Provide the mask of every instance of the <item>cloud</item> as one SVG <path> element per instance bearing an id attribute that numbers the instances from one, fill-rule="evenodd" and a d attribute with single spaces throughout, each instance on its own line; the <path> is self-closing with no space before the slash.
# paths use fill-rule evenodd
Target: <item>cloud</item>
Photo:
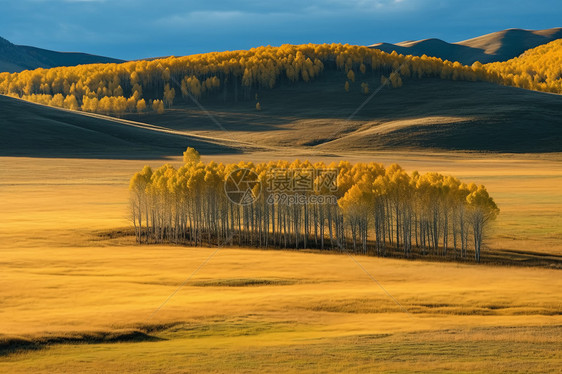
<path id="1" fill-rule="evenodd" d="M 559 0 L 545 0 L 538 5 L 536 1 L 486 0 L 339 0 L 289 0 L 283 1 L 243 0 L 234 1 L 166 0 L 20 0 L 6 2 L 0 15 L 0 35 L 17 44 L 24 44 L 59 50 L 77 50 L 129 59 L 173 54 L 177 55 L 218 50 L 249 48 L 266 44 L 322 42 L 345 42 L 357 44 L 370 44 L 381 41 L 398 42 L 403 40 L 436 37 L 449 41 L 456 41 L 510 27 L 533 28 L 547 28 L 559 26 L 562 18 L 562 5 Z"/>
<path id="2" fill-rule="evenodd" d="M 20 0 L 20 2 L 37 3 L 87 3 L 104 3 L 108 0 Z"/>

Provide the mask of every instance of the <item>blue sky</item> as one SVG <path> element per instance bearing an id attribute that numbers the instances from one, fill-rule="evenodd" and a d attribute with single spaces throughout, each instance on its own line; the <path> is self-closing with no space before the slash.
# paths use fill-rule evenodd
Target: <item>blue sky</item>
<path id="1" fill-rule="evenodd" d="M 224 1 L 138 0 L 0 0 L 0 35 L 16 44 L 29 45 L 61 51 L 79 51 L 126 59 L 172 55 L 182 55 L 212 51 L 244 49 L 262 45 L 279 45 L 285 43 L 311 43 L 336 42 L 366 45 L 378 42 L 394 42 L 435 37 L 452 42 L 508 28 L 542 29 L 562 26 L 562 0 L 515 1 L 509 0 L 318 0 L 261 1 L 251 0 Z"/>

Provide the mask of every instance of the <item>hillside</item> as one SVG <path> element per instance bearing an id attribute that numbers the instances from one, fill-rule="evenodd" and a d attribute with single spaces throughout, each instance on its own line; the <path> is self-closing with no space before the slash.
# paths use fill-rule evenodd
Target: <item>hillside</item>
<path id="1" fill-rule="evenodd" d="M 104 146 L 117 141 L 111 149 L 102 149 L 100 153 L 124 158 L 139 153 L 166 155 L 177 155 L 187 144 L 179 145 L 177 136 L 197 136 L 202 143 L 200 152 L 226 152 L 206 143 L 219 142 L 221 147 L 288 147 L 298 151 L 303 149 L 326 152 L 368 151 L 382 149 L 427 149 L 508 152 L 562 152 L 561 96 L 497 85 L 518 85 L 543 91 L 562 92 L 556 68 L 562 46 L 560 39 L 528 51 L 522 57 L 495 64 L 465 66 L 431 57 L 397 56 L 364 47 L 335 44 L 285 45 L 281 47 L 262 47 L 244 51 L 223 52 L 117 64 L 97 64 L 0 75 L 0 92 L 44 104 L 92 113 L 57 111 L 12 100 L 13 108 L 2 113 L 7 125 L 3 129 L 6 152 L 36 152 L 33 146 L 46 132 L 52 144 L 46 153 L 63 154 L 59 142 L 65 146 L 75 138 L 85 143 L 85 149 L 95 149 L 95 140 L 84 133 L 84 118 Z M 154 142 L 145 135 L 156 130 L 158 136 L 175 136 L 173 141 Z M 91 153 L 73 145 L 66 150 L 72 154 Z M 64 131 L 61 124 L 71 117 L 73 131 Z M 121 144 L 133 131 L 135 146 Z M 65 113 L 63 118 L 56 117 L 54 126 L 46 126 L 53 118 L 54 113 Z M 93 113 L 112 114 L 135 122 L 129 122 Z M 29 129 L 19 126 L 22 116 Z M 372 92 L 378 92 L 372 101 L 367 100 Z M 34 112 L 33 122 L 24 119 Z M 92 118 L 103 121 L 94 124 L 89 124 Z M 527 87 L 520 82 L 530 82 L 534 83 Z M 106 134 L 107 128 L 118 133 Z M 143 124 L 159 125 L 157 129 Z"/>
<path id="2" fill-rule="evenodd" d="M 500 82 L 504 84 L 529 89 L 562 94 L 562 39 L 558 39 L 547 44 L 526 51 L 518 57 L 509 60 L 504 62 L 499 62 L 483 65 L 488 72 L 493 72 L 502 77 Z"/>
<path id="3" fill-rule="evenodd" d="M 469 65 L 476 61 L 485 61 L 488 57 L 480 50 L 467 46 L 449 43 L 439 39 L 432 38 L 416 41 L 408 41 L 395 44 L 387 43 L 379 43 L 369 46 L 372 48 L 381 50 L 388 53 L 395 51 L 400 54 L 419 56 L 425 55 L 440 58 L 444 60 L 454 61 L 458 61 L 465 65 Z"/>
<path id="4" fill-rule="evenodd" d="M 369 46 L 390 53 L 395 50 L 399 54 L 420 56 L 427 55 L 451 61 L 458 61 L 466 65 L 470 65 L 476 61 L 483 63 L 505 61 L 518 56 L 525 51 L 550 42 L 557 39 L 562 38 L 562 27 L 542 30 L 532 30 L 510 29 L 492 33 L 455 43 L 450 43 L 437 39 L 427 39 L 415 41 L 408 41 L 394 44 L 386 43 L 379 43 Z"/>
<path id="5" fill-rule="evenodd" d="M 7 40 L 0 37 L 0 72 L 17 72 L 39 68 L 49 68 L 63 66 L 73 66 L 81 64 L 104 63 L 115 63 L 124 62 L 121 60 L 83 53 L 65 52 L 58 52 L 34 47 L 14 45 Z"/>
<path id="6" fill-rule="evenodd" d="M 206 154 L 229 153 L 239 153 L 238 148 L 233 148 L 224 142 L 169 132 L 164 130 L 99 115 L 90 115 L 47 107 L 0 95 L 0 156 L 53 157 L 108 158 L 154 158 L 181 153 L 188 146 L 196 147 Z"/>
<path id="7" fill-rule="evenodd" d="M 188 99 L 178 99 L 174 107 L 163 114 L 149 113 L 123 115 L 127 121 L 101 115 L 57 109 L 0 96 L 0 104 L 3 109 L 0 115 L 0 155 L 133 158 L 176 155 L 189 144 L 205 154 L 241 152 L 249 147 L 269 147 L 326 153 L 342 153 L 357 150 L 370 152 L 385 149 L 426 149 L 532 153 L 537 152 L 562 152 L 562 97 L 482 82 L 443 81 L 436 78 L 406 81 L 401 89 L 384 88 L 351 119 L 347 119 L 367 97 L 356 90 L 347 93 L 340 89 L 346 79 L 339 72 L 326 73 L 312 83 L 283 84 L 273 89 L 264 90 L 260 93 L 261 111 L 256 111 L 253 101 L 224 101 L 219 95 L 200 99 L 205 111 L 200 109 Z M 151 123 L 159 128 L 148 128 L 141 123 Z M 369 77 L 374 86 L 379 77 Z"/>
<path id="8" fill-rule="evenodd" d="M 384 149 L 432 149 L 527 153 L 542 152 L 562 152 L 562 96 L 530 91 L 483 82 L 444 81 L 437 79 L 407 80 L 401 88 L 384 88 L 351 119 L 346 120 L 367 98 L 357 90 L 347 93 L 339 89 L 346 80 L 337 73 L 326 73 L 311 84 L 284 85 L 261 93 L 259 98 L 262 105 L 262 111 L 256 111 L 252 102 L 226 103 L 219 98 L 202 99 L 202 104 L 228 132 L 229 138 L 256 144 L 342 153 L 354 150 L 373 151 Z M 187 99 L 161 115 L 151 113 L 144 116 L 143 121 L 174 129 L 209 136 L 224 136 L 225 132 L 204 113 Z M 133 119 L 135 114 L 124 116 Z M 371 77 L 376 82 L 378 77 Z"/>

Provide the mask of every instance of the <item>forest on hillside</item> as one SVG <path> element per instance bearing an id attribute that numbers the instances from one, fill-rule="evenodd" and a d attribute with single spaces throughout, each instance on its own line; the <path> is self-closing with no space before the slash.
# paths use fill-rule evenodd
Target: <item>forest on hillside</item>
<path id="1" fill-rule="evenodd" d="M 271 89 L 282 82 L 291 83 L 312 81 L 325 71 L 340 71 L 346 81 L 341 86 L 342 94 L 353 90 L 368 94 L 373 90 L 374 76 L 376 85 L 385 84 L 394 87 L 401 87 L 404 80 L 431 77 L 449 80 L 486 81 L 547 92 L 562 93 L 561 63 L 562 49 L 561 39 L 528 51 L 520 57 L 504 62 L 483 65 L 477 62 L 470 66 L 426 56 L 405 56 L 395 53 L 389 54 L 376 49 L 359 46 L 336 44 L 283 45 L 279 47 L 261 47 L 248 50 L 218 52 L 153 60 L 134 61 L 118 64 L 96 64 L 33 70 L 19 73 L 0 73 L 0 93 L 47 105 L 75 110 L 116 115 L 128 113 L 152 111 L 161 113 L 180 101 L 200 99 L 205 96 L 214 95 L 228 101 L 253 100 L 261 90 Z M 261 110 L 260 102 L 255 102 L 256 109 Z"/>

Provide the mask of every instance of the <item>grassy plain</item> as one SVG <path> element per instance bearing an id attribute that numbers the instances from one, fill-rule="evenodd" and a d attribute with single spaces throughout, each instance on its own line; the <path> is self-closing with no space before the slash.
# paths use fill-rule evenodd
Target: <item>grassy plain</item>
<path id="1" fill-rule="evenodd" d="M 130 175 L 147 163 L 157 166 L 165 161 L 72 159 L 0 158 L 0 238 L 0 334 L 0 372 L 263 372 L 362 372 L 366 371 L 471 372 L 559 372 L 562 368 L 562 281 L 558 267 L 506 267 L 355 257 L 401 305 L 397 305 L 348 255 L 230 248 L 193 248 L 165 245 L 135 246 L 130 236 L 111 237 L 106 234 L 128 227 L 127 186 Z M 408 170 L 441 171 L 486 185 L 502 211 L 486 245 L 486 254 L 531 252 L 532 256 L 548 257 L 555 265 L 562 254 L 562 163 L 557 155 L 490 155 L 451 153 L 389 153 L 345 157 L 355 161 L 398 162 Z M 218 161 L 249 160 L 257 161 L 280 157 L 281 153 L 269 153 L 209 157 Z M 295 151 L 297 157 L 329 161 L 338 157 Z M 214 257 L 187 282 L 187 278 L 214 252 Z"/>

